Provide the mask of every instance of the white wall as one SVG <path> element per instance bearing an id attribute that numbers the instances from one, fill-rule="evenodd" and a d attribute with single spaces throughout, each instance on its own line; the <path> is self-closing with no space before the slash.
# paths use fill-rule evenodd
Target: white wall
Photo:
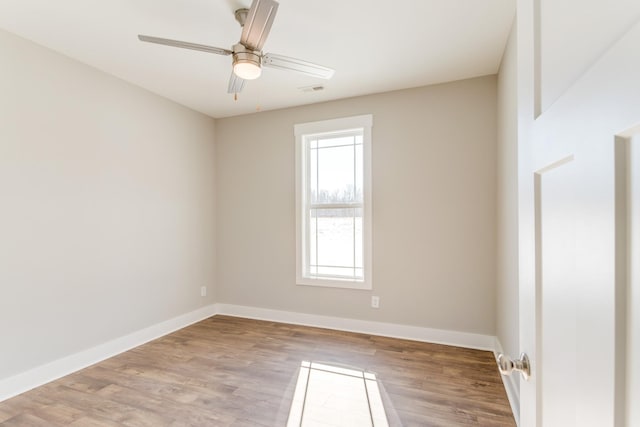
<path id="1" fill-rule="evenodd" d="M 497 219 L 497 291 L 497 308 L 496 335 L 504 353 L 516 358 L 519 354 L 518 273 L 518 163 L 517 116 L 516 27 L 514 23 L 503 57 L 498 76 L 498 140 Z M 515 398 L 517 399 L 519 378 L 516 374 L 505 378 Z"/>
<path id="2" fill-rule="evenodd" d="M 477 333 L 495 335 L 496 205 L 496 76 L 491 76 L 445 84 L 361 97 L 291 109 L 267 112 L 216 121 L 217 261 L 218 302 L 224 303 Z M 294 124 L 368 113 L 373 114 L 373 208 L 374 274 L 373 291 L 349 290 L 295 286 Z M 380 296 L 380 310 L 370 309 L 371 294 Z"/>
<path id="3" fill-rule="evenodd" d="M 188 312 L 213 302 L 213 292 L 206 298 L 200 297 L 200 286 L 208 286 L 211 292 L 215 283 L 214 218 L 214 120 L 0 30 L 0 380 L 42 364 Z"/>

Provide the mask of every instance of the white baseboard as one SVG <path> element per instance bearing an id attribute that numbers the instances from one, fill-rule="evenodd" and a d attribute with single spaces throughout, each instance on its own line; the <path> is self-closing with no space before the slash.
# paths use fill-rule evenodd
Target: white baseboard
<path id="1" fill-rule="evenodd" d="M 0 380 L 0 402 L 67 375 L 155 339 L 215 315 L 216 305 L 210 305 L 132 333 L 105 343 L 54 361 L 8 378 Z"/>
<path id="2" fill-rule="evenodd" d="M 397 324 L 335 317 L 252 307 L 226 304 L 216 304 L 216 313 L 225 315 L 309 326 L 397 338 L 477 349 L 495 352 L 495 337 L 486 335 L 428 328 Z"/>
<path id="3" fill-rule="evenodd" d="M 501 375 L 502 379 L 507 395 L 517 426 L 520 426 L 520 408 L 519 389 L 513 376 L 509 376 Z M 495 349 L 494 353 L 497 360 L 497 358 L 499 353 L 504 353 L 503 348 L 498 338 L 496 336 L 495 341 Z"/>

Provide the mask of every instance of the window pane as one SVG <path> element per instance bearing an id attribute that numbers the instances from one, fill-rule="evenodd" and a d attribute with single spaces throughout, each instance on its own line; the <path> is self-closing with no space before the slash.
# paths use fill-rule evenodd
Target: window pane
<path id="1" fill-rule="evenodd" d="M 353 145 L 317 149 L 318 162 L 318 188 L 319 190 L 318 203 L 341 203 L 354 201 L 354 189 L 355 185 L 354 172 L 354 152 Z"/>
<path id="2" fill-rule="evenodd" d="M 316 271 L 321 275 L 332 275 L 345 277 L 358 278 L 362 277 L 362 242 L 355 242 L 362 239 L 361 209 L 345 208 L 337 209 L 312 209 L 312 216 L 317 222 L 316 228 L 317 236 L 314 242 L 317 248 L 310 248 L 310 253 L 317 255 L 317 262 L 312 271 Z M 359 265 L 355 264 L 359 258 Z"/>
<path id="3" fill-rule="evenodd" d="M 317 209 L 318 233 L 318 264 L 326 266 L 347 267 L 354 267 L 354 250 L 353 233 L 354 233 L 352 209 Z"/>

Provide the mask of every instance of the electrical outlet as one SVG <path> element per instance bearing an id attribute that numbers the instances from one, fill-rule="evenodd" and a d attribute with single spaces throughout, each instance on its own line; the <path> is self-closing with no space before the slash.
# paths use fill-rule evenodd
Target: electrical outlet
<path id="1" fill-rule="evenodd" d="M 204 297 L 207 295 L 207 288 L 206 286 L 202 286 L 201 289 L 201 296 Z"/>
<path id="2" fill-rule="evenodd" d="M 376 309 L 379 308 L 380 300 L 379 296 L 372 296 L 371 299 L 371 307 Z"/>

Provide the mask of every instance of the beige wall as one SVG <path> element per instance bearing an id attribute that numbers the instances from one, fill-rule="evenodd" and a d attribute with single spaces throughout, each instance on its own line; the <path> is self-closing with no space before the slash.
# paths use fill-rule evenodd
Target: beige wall
<path id="1" fill-rule="evenodd" d="M 215 297 L 200 298 L 200 286 L 214 286 L 214 124 L 213 120 L 0 30 L 0 375 L 1 379 L 212 303 Z"/>
<path id="2" fill-rule="evenodd" d="M 517 94 L 516 51 L 517 47 L 515 22 L 503 56 L 498 78 L 498 173 L 497 188 L 498 192 L 497 225 L 497 312 L 496 334 L 504 352 L 513 357 L 519 356 L 519 330 L 518 257 L 518 183 Z M 518 393 L 519 376 L 513 375 L 506 380 L 513 382 L 513 392 Z"/>
<path id="3" fill-rule="evenodd" d="M 235 304 L 494 335 L 495 331 L 496 221 L 496 76 L 220 120 L 213 120 L 5 32 L 0 32 L 0 94 L 0 189 L 2 208 L 0 212 L 0 334 L 2 341 L 0 380 L 214 302 Z M 374 291 L 360 291 L 295 286 L 294 156 L 293 124 L 367 113 L 373 114 L 374 256 Z M 370 309 L 370 295 L 381 296 L 381 309 Z M 209 286 L 209 296 L 200 298 L 200 286 Z"/>
<path id="4" fill-rule="evenodd" d="M 217 302 L 308 313 L 495 335 L 496 213 L 496 76 L 490 76 L 446 84 L 361 97 L 303 107 L 216 120 L 217 270 Z M 374 290 L 364 291 L 295 286 L 295 268 L 294 123 L 373 113 L 373 190 Z M 370 295 L 380 295 L 380 310 L 370 308 Z"/>

